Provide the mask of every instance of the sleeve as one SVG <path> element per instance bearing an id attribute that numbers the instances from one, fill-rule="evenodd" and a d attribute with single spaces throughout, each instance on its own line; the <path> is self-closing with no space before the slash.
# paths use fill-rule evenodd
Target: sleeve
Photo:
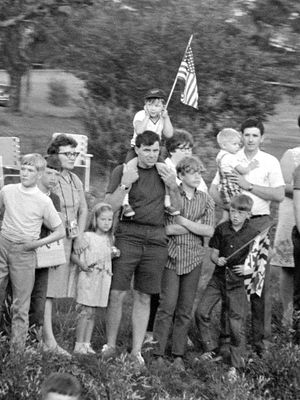
<path id="1" fill-rule="evenodd" d="M 206 202 L 205 212 L 204 213 L 200 220 L 202 224 L 206 224 L 209 225 L 214 226 L 215 212 L 215 207 L 214 202 L 210 195 L 206 194 L 205 198 Z"/>
<path id="2" fill-rule="evenodd" d="M 135 123 L 139 121 L 143 121 L 143 120 L 145 117 L 145 111 L 143 110 L 139 110 L 141 111 L 138 111 L 135 115 L 133 119 L 133 126 L 135 126 Z"/>
<path id="3" fill-rule="evenodd" d="M 220 247 L 221 239 L 221 234 L 220 225 L 218 225 L 215 230 L 214 234 L 210 240 L 209 243 L 209 247 L 211 248 L 218 249 L 219 251 Z"/>
<path id="4" fill-rule="evenodd" d="M 269 179 L 270 187 L 277 188 L 275 187 L 285 186 L 285 184 L 282 173 L 279 161 L 274 157 L 272 157 L 273 162 L 271 163 L 269 163 L 270 168 Z"/>
<path id="5" fill-rule="evenodd" d="M 123 165 L 119 165 L 113 170 L 109 184 L 106 191 L 107 194 L 110 194 L 114 192 L 120 184 L 123 172 Z"/>
<path id="6" fill-rule="evenodd" d="M 47 200 L 44 209 L 44 216 L 43 214 L 44 221 L 48 222 L 47 223 L 46 226 L 51 226 L 52 229 L 56 228 L 60 225 L 62 224 L 61 218 L 60 217 L 54 206 L 54 205 L 50 198 L 47 198 Z"/>
<path id="7" fill-rule="evenodd" d="M 294 190 L 300 190 L 300 164 L 295 170 L 293 175 L 294 185 Z"/>

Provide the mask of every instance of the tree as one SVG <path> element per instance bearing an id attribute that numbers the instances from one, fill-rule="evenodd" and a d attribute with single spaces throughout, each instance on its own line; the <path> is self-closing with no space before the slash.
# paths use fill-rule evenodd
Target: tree
<path id="1" fill-rule="evenodd" d="M 3 66 L 7 71 L 10 77 L 11 93 L 11 110 L 15 112 L 20 111 L 20 104 L 21 82 L 22 76 L 27 72 L 31 65 L 34 52 L 34 46 L 41 34 L 45 34 L 45 27 L 51 22 L 59 21 L 59 17 L 68 16 L 77 9 L 92 4 L 92 0 L 2 0 L 0 6 L 0 52 Z"/>

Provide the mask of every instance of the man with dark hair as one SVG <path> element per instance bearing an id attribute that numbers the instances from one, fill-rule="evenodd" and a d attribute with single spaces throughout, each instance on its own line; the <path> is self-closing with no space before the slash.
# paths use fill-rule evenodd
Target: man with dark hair
<path id="1" fill-rule="evenodd" d="M 106 359 L 116 354 L 116 341 L 122 314 L 122 306 L 126 292 L 130 289 L 132 279 L 134 275 L 134 296 L 132 316 L 133 341 L 131 357 L 138 367 L 144 367 L 144 360 L 140 353 L 149 317 L 150 301 L 151 294 L 160 292 L 162 272 L 167 260 L 167 238 L 164 223 L 164 205 L 165 185 L 169 187 L 174 204 L 181 204 L 175 175 L 166 168 L 160 168 L 159 174 L 155 165 L 159 156 L 160 146 L 159 136 L 151 131 L 146 131 L 136 137 L 135 150 L 138 160 L 138 171 L 120 165 L 114 169 L 107 191 L 106 201 L 110 203 L 115 211 L 121 207 L 125 194 L 130 190 L 129 196 L 130 202 L 135 208 L 135 216 L 129 221 L 124 219 L 119 222 L 115 233 L 116 245 L 120 250 L 121 256 L 113 261 L 113 273 L 111 290 L 107 313 L 107 344 L 103 345 L 102 354 Z"/>
<path id="2" fill-rule="evenodd" d="M 237 174 L 237 182 L 245 194 L 249 195 L 253 201 L 252 216 L 250 223 L 261 232 L 271 225 L 270 208 L 271 201 L 280 202 L 284 199 L 284 187 L 285 185 L 281 170 L 279 161 L 273 156 L 260 150 L 260 146 L 263 142 L 264 127 L 262 122 L 258 118 L 252 117 L 244 121 L 241 126 L 242 139 L 244 146 L 237 154 L 238 160 L 242 165 L 247 165 L 252 161 L 257 161 L 258 167 L 244 175 Z M 256 293 L 251 295 L 252 326 L 253 332 L 252 339 L 254 348 L 260 355 L 263 351 L 265 346 L 264 341 L 270 333 L 265 331 L 265 319 L 267 315 L 265 312 L 265 287 L 260 298 Z M 210 188 L 210 193 L 215 202 L 222 205 L 222 202 L 218 190 L 219 177 L 217 173 Z"/>

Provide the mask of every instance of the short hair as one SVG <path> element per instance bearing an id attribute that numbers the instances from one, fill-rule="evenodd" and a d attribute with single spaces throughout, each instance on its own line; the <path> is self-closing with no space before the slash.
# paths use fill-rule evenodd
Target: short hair
<path id="1" fill-rule="evenodd" d="M 169 154 L 173 152 L 181 145 L 188 145 L 193 148 L 194 143 L 193 136 L 187 131 L 183 129 L 175 129 L 172 137 L 166 140 L 166 148 Z"/>
<path id="2" fill-rule="evenodd" d="M 260 130 L 260 134 L 263 135 L 264 133 L 264 126 L 261 120 L 255 117 L 251 117 L 247 119 L 241 124 L 241 132 L 244 133 L 245 129 L 248 128 L 252 128 L 254 127 L 259 129 Z"/>
<path id="3" fill-rule="evenodd" d="M 62 169 L 62 165 L 58 155 L 56 154 L 45 155 L 46 165 L 46 167 L 52 169 L 53 169 L 60 172 Z"/>
<path id="4" fill-rule="evenodd" d="M 176 167 L 177 174 L 179 174 L 179 173 L 183 175 L 186 173 L 193 172 L 201 172 L 205 171 L 205 169 L 201 161 L 197 157 L 193 156 L 184 156 L 178 163 Z"/>
<path id="5" fill-rule="evenodd" d="M 27 154 L 22 157 L 21 160 L 21 165 L 27 165 L 34 166 L 37 170 L 38 172 L 42 172 L 45 170 L 46 166 L 46 160 L 38 153 L 30 153 L 32 154 Z"/>
<path id="6" fill-rule="evenodd" d="M 74 148 L 76 148 L 78 144 L 76 140 L 71 136 L 69 136 L 65 134 L 61 134 L 57 136 L 51 141 L 51 142 L 47 150 L 47 154 L 58 154 L 59 152 L 59 148 L 62 146 L 70 146 Z"/>
<path id="7" fill-rule="evenodd" d="M 101 214 L 102 212 L 107 211 L 111 211 L 113 214 L 113 210 L 111 205 L 107 203 L 101 202 L 97 204 L 92 208 L 90 217 L 87 230 L 93 232 L 95 232 L 97 229 L 97 219 Z M 112 229 L 112 227 L 110 231 L 111 233 Z"/>
<path id="8" fill-rule="evenodd" d="M 135 146 L 139 148 L 141 147 L 141 145 L 147 146 L 151 146 L 152 145 L 156 142 L 159 142 L 160 145 L 160 138 L 158 134 L 152 131 L 146 130 L 141 134 L 137 135 L 136 139 Z"/>
<path id="9" fill-rule="evenodd" d="M 241 195 L 234 196 L 231 201 L 230 203 L 230 207 L 234 208 L 234 209 L 242 211 L 246 211 L 250 212 L 253 206 L 253 200 L 250 196 L 243 194 L 239 194 Z"/>
<path id="10" fill-rule="evenodd" d="M 222 145 L 234 139 L 241 139 L 241 135 L 237 130 L 230 128 L 224 128 L 218 133 L 217 137 L 217 141 L 219 145 Z"/>
<path id="11" fill-rule="evenodd" d="M 41 388 L 42 400 L 46 399 L 47 394 L 51 393 L 55 393 L 63 395 L 74 396 L 81 397 L 81 386 L 77 378 L 72 375 L 68 373 L 62 373 L 56 372 L 49 375 L 43 383 Z"/>

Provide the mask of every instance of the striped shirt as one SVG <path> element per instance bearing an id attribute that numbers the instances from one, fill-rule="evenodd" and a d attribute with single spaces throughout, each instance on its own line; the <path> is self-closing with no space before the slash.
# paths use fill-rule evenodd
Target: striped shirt
<path id="1" fill-rule="evenodd" d="M 181 275 L 189 273 L 201 263 L 205 252 L 203 246 L 203 237 L 190 232 L 180 235 L 169 235 L 168 252 L 168 259 L 166 268 L 171 269 L 176 271 L 177 275 Z M 182 198 L 181 209 L 181 215 L 191 221 L 214 226 L 214 202 L 210 196 L 202 191 L 196 190 L 193 198 L 189 199 L 188 198 L 182 188 L 180 186 L 181 200 Z M 175 224 L 174 223 L 176 217 L 169 217 L 167 221 L 167 225 Z"/>

